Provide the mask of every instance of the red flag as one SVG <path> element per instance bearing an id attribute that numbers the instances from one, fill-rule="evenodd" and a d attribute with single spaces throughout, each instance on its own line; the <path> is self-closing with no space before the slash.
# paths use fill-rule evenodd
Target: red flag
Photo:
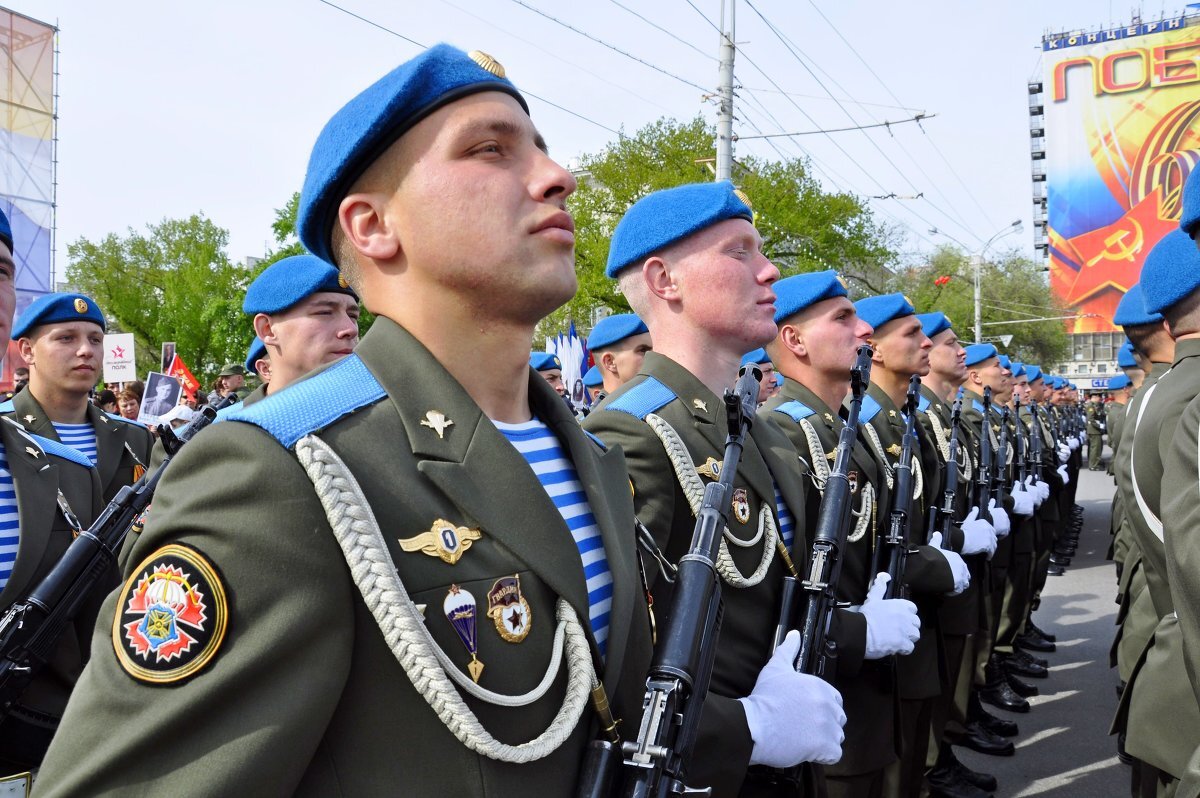
<path id="1" fill-rule="evenodd" d="M 166 373 L 170 376 L 174 377 L 180 381 L 186 394 L 190 397 L 194 397 L 201 386 L 177 352 L 173 358 L 169 367 Z"/>

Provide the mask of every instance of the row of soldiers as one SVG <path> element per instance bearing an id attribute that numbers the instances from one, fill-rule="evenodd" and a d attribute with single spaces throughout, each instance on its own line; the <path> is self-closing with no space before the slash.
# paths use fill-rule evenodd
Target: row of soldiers
<path id="1" fill-rule="evenodd" d="M 338 111 L 319 135 L 301 194 L 297 229 L 310 254 L 275 264 L 259 280 L 277 279 L 262 305 L 247 298 L 271 377 L 263 395 L 226 411 L 170 462 L 143 530 L 125 543 L 119 586 L 94 610 L 65 712 L 49 703 L 43 722 L 56 733 L 41 765 L 35 795 L 212 794 L 393 795 L 586 793 L 591 772 L 581 766 L 597 739 L 636 738 L 647 674 L 660 634 L 693 608 L 673 605 L 674 575 L 690 540 L 705 485 L 720 478 L 728 427 L 723 398 L 746 352 L 762 348 L 783 380 L 746 438 L 727 507 L 717 568 L 723 584 L 724 620 L 694 742 L 685 761 L 687 784 L 711 787 L 715 795 L 979 796 L 996 788 L 995 779 L 961 766 L 951 745 L 1010 754 L 1017 724 L 984 710 L 1025 711 L 1048 664 L 1028 652 L 1053 650 L 1053 639 L 1031 619 L 1047 577 L 1073 554 L 1079 514 L 1073 496 L 1084 433 L 1067 380 L 1009 360 L 989 345 L 961 346 L 948 318 L 918 314 L 901 294 L 852 301 L 832 271 L 783 279 L 764 255 L 749 204 L 728 183 L 689 185 L 648 194 L 629 209 L 611 235 L 608 271 L 636 313 L 633 333 L 593 347 L 606 374 L 628 375 L 631 348 L 643 359 L 631 378 L 621 378 L 581 426 L 557 393 L 530 365 L 529 342 L 541 319 L 575 293 L 572 174 L 549 159 L 523 97 L 493 57 L 439 44 L 383 77 Z M 841 556 L 837 606 L 828 631 L 837 648 L 835 671 L 822 678 L 794 667 L 799 635 L 792 631 L 775 644 L 783 581 L 807 569 L 853 366 L 864 343 L 871 348 L 869 386 L 853 441 L 852 523 Z M 902 572 L 881 566 L 890 514 L 905 507 L 911 518 Z M 369 333 L 356 342 L 345 320 L 357 313 L 357 298 L 377 317 Z M 51 302 L 88 311 L 89 299 L 62 295 Z M 916 475 L 911 497 L 895 486 L 901 470 Z M 302 369 L 295 352 L 322 352 Z"/>
<path id="2" fill-rule="evenodd" d="M 1127 380 L 1107 412 L 1109 441 L 1115 452 L 1111 465 L 1117 488 L 1113 499 L 1111 556 L 1116 564 L 1119 608 L 1110 664 L 1118 670 L 1119 707 L 1111 730 L 1117 735 L 1122 758 L 1133 765 L 1133 795 L 1142 796 L 1200 795 L 1200 682 L 1196 666 L 1200 652 L 1200 624 L 1196 613 L 1199 582 L 1194 564 L 1197 512 L 1200 502 L 1197 444 L 1200 417 L 1200 349 L 1200 254 L 1194 241 L 1200 221 L 1200 179 L 1193 173 L 1185 189 L 1186 206 L 1181 230 L 1169 233 L 1149 252 L 1137 284 L 1127 292 L 1116 309 L 1112 323 L 1122 327 L 1128 339 L 1118 359 Z"/>

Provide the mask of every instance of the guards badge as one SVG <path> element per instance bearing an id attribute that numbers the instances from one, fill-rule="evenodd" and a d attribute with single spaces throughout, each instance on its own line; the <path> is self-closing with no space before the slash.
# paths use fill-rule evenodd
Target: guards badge
<path id="1" fill-rule="evenodd" d="M 224 640 L 228 622 L 228 606 L 224 588 L 218 572 L 199 551 L 182 545 L 172 544 L 159 549 L 137 567 L 122 588 L 122 601 L 113 622 L 112 639 L 119 664 L 131 677 L 144 682 L 162 684 L 185 680 L 195 675 L 214 659 Z"/>
<path id="2" fill-rule="evenodd" d="M 744 488 L 736 488 L 733 492 L 731 504 L 731 508 L 736 519 L 742 524 L 748 523 L 750 519 L 750 509 L 747 490 Z"/>
<path id="3" fill-rule="evenodd" d="M 521 593 L 519 574 L 508 577 L 503 577 L 495 581 L 488 593 L 488 616 L 492 618 L 498 633 L 506 641 L 512 643 L 520 643 L 527 637 L 531 629 L 532 615 L 529 605 Z"/>

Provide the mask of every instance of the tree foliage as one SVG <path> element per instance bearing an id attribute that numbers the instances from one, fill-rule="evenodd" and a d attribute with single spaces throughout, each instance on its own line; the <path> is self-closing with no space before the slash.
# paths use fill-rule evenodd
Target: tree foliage
<path id="1" fill-rule="evenodd" d="M 159 347 L 163 341 L 175 341 L 177 350 L 198 378 L 207 385 L 225 362 L 241 362 L 254 335 L 249 320 L 241 311 L 241 300 L 251 277 L 249 269 L 231 262 L 226 252 L 229 233 L 199 213 L 186 219 L 168 219 L 147 226 L 145 234 L 129 229 L 126 237 L 110 234 L 97 243 L 82 239 L 68 245 L 68 280 L 75 288 L 93 297 L 113 323 L 113 330 L 135 334 L 138 375 L 159 369 Z"/>

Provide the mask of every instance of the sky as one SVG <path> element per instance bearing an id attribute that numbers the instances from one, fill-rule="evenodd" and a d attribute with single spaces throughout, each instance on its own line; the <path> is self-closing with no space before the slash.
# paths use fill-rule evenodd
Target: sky
<path id="1" fill-rule="evenodd" d="M 66 244 L 200 212 L 230 232 L 229 255 L 237 261 L 270 249 L 275 212 L 302 183 L 310 147 L 329 116 L 354 95 L 425 46 L 442 41 L 492 54 L 529 98 L 531 113 L 556 159 L 565 164 L 663 116 L 715 119 L 715 105 L 704 97 L 716 90 L 721 0 L 598 0 L 570 3 L 541 0 L 392 0 L 324 0 L 97 3 L 91 0 L 9 0 L 13 10 L 60 27 L 57 279 L 66 271 Z M 1128 23 L 1130 7 L 1100 0 L 925 1 L 736 0 L 735 133 L 744 137 L 899 122 L 887 128 L 736 142 L 734 156 L 811 157 L 815 173 L 827 189 L 852 192 L 868 200 L 880 220 L 903 228 L 906 250 L 915 254 L 951 241 L 972 252 L 1020 218 L 1025 232 L 1000 239 L 995 246 L 1033 254 L 1027 82 L 1041 73 L 1040 37 L 1047 31 L 1090 30 Z M 1142 5 L 1145 20 L 1181 14 L 1182 3 Z"/>

